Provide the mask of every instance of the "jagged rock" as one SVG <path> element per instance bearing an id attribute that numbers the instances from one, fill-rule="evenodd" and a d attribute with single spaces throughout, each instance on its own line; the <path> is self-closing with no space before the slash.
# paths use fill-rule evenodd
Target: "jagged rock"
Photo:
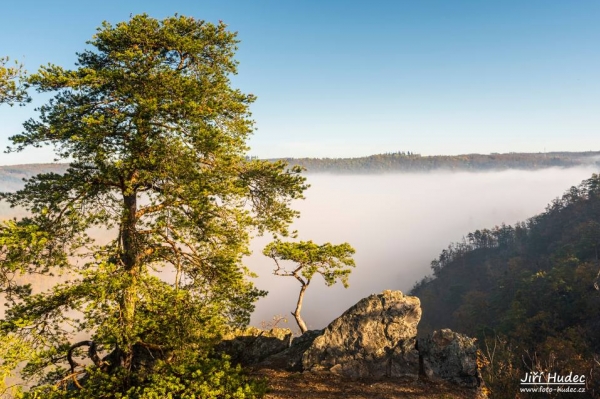
<path id="1" fill-rule="evenodd" d="M 352 378 L 363 377 L 403 377 L 418 378 L 419 356 L 415 348 L 417 328 L 421 315 L 420 302 L 418 298 L 404 295 L 399 291 L 387 291 L 377 295 L 372 295 L 363 299 L 330 324 L 321 335 L 316 338 L 303 356 L 303 370 L 328 370 L 334 373 Z"/>
<path id="2" fill-rule="evenodd" d="M 237 331 L 224 339 L 216 348 L 217 352 L 223 352 L 231 356 L 232 362 L 244 365 L 253 365 L 259 363 L 270 356 L 283 351 L 291 345 L 292 341 L 292 333 L 290 329 L 284 328 L 274 328 L 270 330 L 262 330 L 254 327 L 250 327 L 240 331 Z"/>
<path id="3" fill-rule="evenodd" d="M 418 348 L 422 361 L 423 372 L 429 379 L 442 379 L 465 387 L 474 388 L 481 386 L 481 377 L 477 363 L 477 347 L 475 343 L 476 339 L 470 338 L 465 335 L 451 331 L 450 329 L 444 329 L 434 332 L 426 338 L 418 339 Z"/>
<path id="4" fill-rule="evenodd" d="M 293 339 L 290 347 L 279 353 L 270 356 L 260 363 L 258 367 L 262 367 L 274 369 L 281 369 L 289 371 L 302 371 L 303 369 L 302 361 L 303 355 L 317 337 L 323 334 L 323 330 L 309 330 L 300 336 Z"/>

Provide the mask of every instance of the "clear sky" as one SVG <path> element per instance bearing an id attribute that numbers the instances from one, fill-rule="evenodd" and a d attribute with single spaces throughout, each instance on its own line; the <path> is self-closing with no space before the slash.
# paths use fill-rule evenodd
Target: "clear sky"
<path id="1" fill-rule="evenodd" d="M 251 141 L 251 154 L 261 157 L 353 157 L 393 151 L 413 151 L 424 155 L 503 152 L 577 151 L 600 150 L 600 2 L 595 1 L 390 1 L 312 0 L 166 1 L 106 0 L 102 1 L 62 0 L 4 1 L 0 14 L 0 54 L 22 61 L 31 72 L 49 62 L 70 68 L 103 19 L 113 23 L 128 20 L 131 14 L 146 13 L 159 19 L 177 13 L 215 22 L 222 20 L 239 33 L 239 75 L 233 78 L 234 85 L 259 97 L 252 108 L 258 129 Z M 23 120 L 37 116 L 33 106 L 0 108 L 0 148 L 6 148 L 9 136 L 20 131 Z M 46 151 L 30 151 L 17 154 L 0 154 L 0 165 L 51 161 L 53 157 Z M 37 96 L 34 103 L 48 100 Z"/>

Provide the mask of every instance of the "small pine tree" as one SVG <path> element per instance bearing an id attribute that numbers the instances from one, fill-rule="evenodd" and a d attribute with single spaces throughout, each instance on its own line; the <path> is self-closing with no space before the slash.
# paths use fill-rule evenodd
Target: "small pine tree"
<path id="1" fill-rule="evenodd" d="M 351 267 L 355 267 L 355 263 L 351 256 L 356 252 L 348 243 L 333 245 L 329 243 L 319 245 L 311 241 L 291 242 L 275 241 L 266 246 L 263 251 L 264 255 L 273 259 L 276 265 L 273 274 L 280 276 L 293 277 L 300 282 L 301 286 L 295 311 L 292 313 L 302 333 L 307 332 L 307 327 L 301 316 L 301 311 L 304 295 L 315 274 L 321 275 L 324 279 L 327 286 L 331 286 L 339 280 L 347 289 L 348 285 L 348 278 L 351 272 Z M 292 261 L 296 265 L 289 271 L 279 261 Z"/>

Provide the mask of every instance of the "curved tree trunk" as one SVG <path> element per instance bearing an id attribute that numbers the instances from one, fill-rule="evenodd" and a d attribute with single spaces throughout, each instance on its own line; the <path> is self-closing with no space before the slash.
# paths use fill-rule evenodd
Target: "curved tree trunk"
<path id="1" fill-rule="evenodd" d="M 300 280 L 302 284 L 298 299 L 296 308 L 294 312 L 292 314 L 294 317 L 300 329 L 302 334 L 306 332 L 307 328 L 305 323 L 301 317 L 300 313 L 301 311 L 304 294 L 310 282 L 310 280 L 306 282 L 306 283 L 301 280 Z"/>

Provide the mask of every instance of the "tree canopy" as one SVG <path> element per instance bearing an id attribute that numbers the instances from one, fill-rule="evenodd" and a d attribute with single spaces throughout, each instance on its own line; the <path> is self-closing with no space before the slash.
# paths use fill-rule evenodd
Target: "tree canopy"
<path id="1" fill-rule="evenodd" d="M 89 43 L 90 48 L 78 54 L 77 68 L 72 70 L 49 64 L 30 77 L 28 82 L 40 92 L 55 92 L 54 98 L 39 109 L 39 118 L 26 121 L 23 132 L 12 137 L 13 151 L 48 145 L 54 146 L 57 158 L 71 162 L 65 174 L 47 173 L 30 178 L 21 191 L 0 194 L 1 199 L 28 210 L 32 216 L 0 225 L 0 239 L 6 251 L 0 254 L 3 270 L 23 274 L 63 274 L 70 282 L 57 285 L 45 292 L 32 293 L 27 287 L 4 285 L 4 293 L 14 300 L 1 324 L 3 331 L 20 337 L 34 346 L 37 355 L 24 369 L 25 376 L 37 377 L 40 387 L 30 393 L 51 397 L 165 397 L 250 397 L 254 391 L 240 382 L 238 374 L 216 360 L 207 359 L 210 348 L 225 327 L 247 323 L 255 300 L 266 293 L 254 287 L 242 262 L 252 233 L 270 233 L 286 236 L 288 225 L 297 214 L 289 205 L 293 199 L 301 198 L 306 185 L 298 167 L 288 169 L 285 163 L 246 159 L 247 141 L 254 128 L 248 107 L 256 98 L 231 87 L 230 76 L 236 73 L 236 34 L 228 31 L 225 26 L 178 15 L 160 21 L 141 14 L 115 26 L 105 22 Z M 108 243 L 95 241 L 89 229 L 105 229 L 115 235 Z M 85 347 L 92 367 L 80 366 L 77 353 Z M 75 342 L 73 330 L 89 335 L 85 341 Z M 60 387 L 76 388 L 56 393 Z"/>
<path id="2" fill-rule="evenodd" d="M 26 89 L 23 83 L 25 79 L 25 72 L 22 65 L 17 62 L 15 62 L 13 66 L 9 66 L 9 57 L 0 57 L 0 104 L 8 104 L 12 106 L 17 103 L 23 103 L 29 101 L 29 98 L 27 94 Z"/>
<path id="3" fill-rule="evenodd" d="M 31 349 L 27 343 L 17 335 L 0 331 L 0 398 L 16 391 L 6 384 L 6 379 L 12 376 L 15 368 L 31 354 Z M 12 299 L 14 294 L 28 290 L 28 286 L 17 285 L 14 280 L 16 272 L 22 269 L 21 260 L 15 261 L 14 257 L 7 256 L 9 250 L 21 252 L 18 243 L 18 237 L 7 237 L 0 233 L 0 293 L 8 302 Z M 8 57 L 0 58 L 0 105 L 4 104 L 13 105 L 17 103 L 21 104 L 30 100 L 21 81 L 26 76 L 21 64 L 15 63 L 14 67 L 8 67 Z"/>

